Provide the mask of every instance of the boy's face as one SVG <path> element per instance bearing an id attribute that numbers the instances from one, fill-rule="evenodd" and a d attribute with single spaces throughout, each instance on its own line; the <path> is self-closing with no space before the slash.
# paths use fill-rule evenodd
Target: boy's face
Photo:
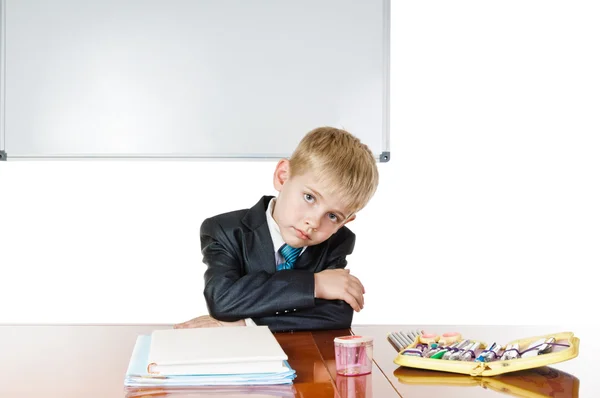
<path id="1" fill-rule="evenodd" d="M 316 245 L 326 240 L 340 228 L 347 223 L 354 220 L 355 216 L 350 214 L 343 206 L 341 200 L 334 194 L 330 193 L 328 187 L 318 183 L 311 172 L 290 177 L 289 160 L 281 160 L 277 165 L 274 176 L 274 187 L 279 193 L 272 216 L 278 225 L 284 241 L 292 247 L 299 247 Z"/>

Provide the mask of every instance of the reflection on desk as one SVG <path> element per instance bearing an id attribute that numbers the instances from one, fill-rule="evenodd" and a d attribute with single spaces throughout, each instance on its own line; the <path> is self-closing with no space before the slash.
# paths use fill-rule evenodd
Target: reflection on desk
<path id="1" fill-rule="evenodd" d="M 346 376 L 336 375 L 336 384 L 339 394 L 344 398 L 372 398 L 372 374 L 356 376 Z"/>
<path id="2" fill-rule="evenodd" d="M 296 391 L 293 385 L 279 385 L 273 386 L 263 385 L 261 386 L 217 386 L 157 388 L 147 387 L 126 389 L 125 398 L 196 398 L 217 397 L 260 398 L 292 398 L 296 396 Z"/>
<path id="3" fill-rule="evenodd" d="M 428 386 L 465 387 L 479 387 L 518 397 L 533 397 L 570 398 L 579 396 L 579 380 L 571 374 L 549 367 L 544 367 L 522 371 L 509 373 L 492 377 L 475 377 L 466 375 L 400 367 L 394 371 L 394 375 L 400 383 L 413 385 Z"/>

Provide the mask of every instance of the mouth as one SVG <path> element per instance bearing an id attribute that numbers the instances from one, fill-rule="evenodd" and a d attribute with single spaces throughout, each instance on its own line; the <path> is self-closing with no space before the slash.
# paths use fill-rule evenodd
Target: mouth
<path id="1" fill-rule="evenodd" d="M 304 233 L 300 230 L 296 228 L 294 228 L 297 237 L 304 240 L 310 240 L 310 237 Z"/>

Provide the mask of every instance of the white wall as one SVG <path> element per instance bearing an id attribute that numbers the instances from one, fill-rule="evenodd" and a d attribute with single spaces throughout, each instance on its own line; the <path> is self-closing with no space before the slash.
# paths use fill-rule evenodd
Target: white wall
<path id="1" fill-rule="evenodd" d="M 355 323 L 470 324 L 511 324 L 598 323 L 580 310 L 583 303 L 600 299 L 592 273 L 600 264 L 600 41 L 600 8 L 594 0 L 569 2 L 521 0 L 497 2 L 465 1 L 392 1 L 391 163 L 380 164 L 381 184 L 377 195 L 351 226 L 358 236 L 355 253 L 349 258 L 351 270 L 366 284 L 366 309 L 355 317 Z M 206 312 L 202 294 L 204 266 L 201 262 L 198 231 L 202 219 L 217 213 L 253 205 L 262 194 L 273 193 L 270 179 L 275 162 L 133 161 L 16 161 L 0 164 L 0 322 L 97 323 L 179 322 Z M 447 282 L 461 282 L 448 288 Z"/>

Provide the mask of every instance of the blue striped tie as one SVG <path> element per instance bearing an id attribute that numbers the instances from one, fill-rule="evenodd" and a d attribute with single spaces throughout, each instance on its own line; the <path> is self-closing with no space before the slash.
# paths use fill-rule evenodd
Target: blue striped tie
<path id="1" fill-rule="evenodd" d="M 302 248 L 294 248 L 288 245 L 289 244 L 284 244 L 279 251 L 284 258 L 285 262 L 277 265 L 277 271 L 283 270 L 292 269 L 294 265 L 302 250 Z"/>

